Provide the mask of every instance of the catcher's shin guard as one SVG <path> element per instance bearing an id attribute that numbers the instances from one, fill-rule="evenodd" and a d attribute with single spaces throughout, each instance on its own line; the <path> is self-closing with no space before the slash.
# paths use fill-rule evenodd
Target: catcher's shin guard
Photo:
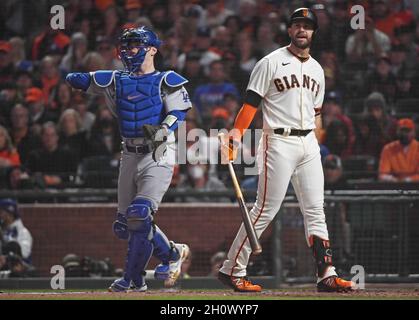
<path id="1" fill-rule="evenodd" d="M 151 211 L 150 206 L 150 201 L 140 198 L 136 198 L 127 210 L 127 223 L 130 234 L 128 245 L 128 250 L 125 269 L 124 279 L 127 281 L 133 281 L 136 286 L 141 287 L 142 283 L 141 275 L 144 271 L 148 263 L 153 252 L 154 247 L 151 241 L 153 236 Z"/>
<path id="2" fill-rule="evenodd" d="M 159 259 L 164 265 L 168 265 L 170 261 L 178 260 L 179 256 L 173 245 L 168 239 L 161 229 L 156 225 L 154 225 L 154 233 L 152 241 L 154 248 L 153 256 Z"/>
<path id="3" fill-rule="evenodd" d="M 332 249 L 331 251 L 329 240 L 324 240 L 316 236 L 311 236 L 310 239 L 311 248 L 312 248 L 317 271 L 317 277 L 322 278 L 324 277 L 329 267 L 332 267 Z"/>

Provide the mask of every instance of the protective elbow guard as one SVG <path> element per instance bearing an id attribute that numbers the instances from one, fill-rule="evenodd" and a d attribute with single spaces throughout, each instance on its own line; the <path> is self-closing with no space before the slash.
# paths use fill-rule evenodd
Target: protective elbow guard
<path id="1" fill-rule="evenodd" d="M 80 89 L 85 91 L 89 88 L 91 80 L 90 75 L 89 73 L 70 73 L 66 76 L 66 80 L 73 88 Z"/>

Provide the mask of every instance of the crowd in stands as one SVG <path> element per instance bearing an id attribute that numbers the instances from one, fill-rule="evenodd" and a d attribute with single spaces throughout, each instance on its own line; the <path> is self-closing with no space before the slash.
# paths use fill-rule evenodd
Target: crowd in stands
<path id="1" fill-rule="evenodd" d="M 123 68 L 117 53 L 118 38 L 123 29 L 144 25 L 152 27 L 164 41 L 157 59 L 157 68 L 175 70 L 190 80 L 186 86 L 194 105 L 187 118 L 187 129 L 231 128 L 242 100 L 251 71 L 261 57 L 288 43 L 287 24 L 290 12 L 301 6 L 310 6 L 318 16 L 319 28 L 310 54 L 321 63 L 325 73 L 326 93 L 322 112 L 323 129 L 318 137 L 325 160 L 330 154 L 328 164 L 343 166 L 345 172 L 354 172 L 353 177 L 397 182 L 419 181 L 419 149 L 417 139 L 419 100 L 419 4 L 412 0 L 320 0 L 316 1 L 276 0 L 74 0 L 62 1 L 65 11 L 65 30 L 50 28 L 50 7 L 58 1 L 17 1 L 3 0 L 0 4 L 0 159 L 1 187 L 9 189 L 59 187 L 82 185 L 77 176 L 88 160 L 106 157 L 112 164 L 119 159 L 120 139 L 118 125 L 101 96 L 90 96 L 70 88 L 64 81 L 67 72 Z M 190 165 L 176 169 L 172 187 L 212 190 L 223 190 L 223 175 L 209 165 Z M 366 10 L 365 29 L 352 30 L 350 7 L 355 4 L 362 4 Z M 260 113 L 251 128 L 262 128 Z M 109 165 L 110 170 L 116 171 L 115 166 Z"/>

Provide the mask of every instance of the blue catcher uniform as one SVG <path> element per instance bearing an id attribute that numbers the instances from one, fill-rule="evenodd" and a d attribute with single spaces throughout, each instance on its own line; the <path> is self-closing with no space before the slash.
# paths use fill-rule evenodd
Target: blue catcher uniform
<path id="1" fill-rule="evenodd" d="M 87 73 L 71 73 L 65 78 L 74 88 L 81 89 L 89 93 L 105 95 L 106 103 L 118 120 L 123 146 L 118 183 L 118 209 L 117 218 L 113 225 L 113 229 L 118 238 L 128 240 L 128 249 L 124 277 L 115 281 L 110 288 L 113 291 L 125 291 L 131 289 L 142 291 L 147 289 L 144 279 L 145 269 L 152 254 L 162 262 L 155 271 L 156 278 L 165 280 L 166 286 L 172 286 L 179 275 L 181 263 L 189 253 L 189 248 L 185 245 L 172 243 L 153 221 L 153 216 L 171 182 L 175 160 L 175 140 L 173 131 L 178 127 L 179 122 L 184 120 L 187 112 L 192 106 L 187 92 L 183 86 L 188 81 L 174 71 L 161 72 L 157 71 L 146 74 L 136 74 L 145 58 L 147 46 L 159 47 L 160 41 L 152 31 L 143 27 L 125 31 L 121 38 L 121 57 L 127 71 L 104 70 Z M 168 134 L 165 152 L 157 158 L 153 158 L 151 146 L 144 135 L 143 125 L 164 125 Z M 131 45 L 141 48 L 136 55 L 130 55 L 122 49 Z"/>

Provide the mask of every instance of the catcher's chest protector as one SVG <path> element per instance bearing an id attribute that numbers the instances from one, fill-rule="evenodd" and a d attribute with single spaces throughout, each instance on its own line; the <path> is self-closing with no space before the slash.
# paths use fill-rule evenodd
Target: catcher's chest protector
<path id="1" fill-rule="evenodd" d="M 146 124 L 156 125 L 160 124 L 165 115 L 165 111 L 161 95 L 161 84 L 165 74 L 164 72 L 156 72 L 142 76 L 132 76 L 127 73 L 116 72 L 115 77 L 116 100 L 118 117 L 121 135 L 126 138 L 143 137 L 142 126 Z"/>

